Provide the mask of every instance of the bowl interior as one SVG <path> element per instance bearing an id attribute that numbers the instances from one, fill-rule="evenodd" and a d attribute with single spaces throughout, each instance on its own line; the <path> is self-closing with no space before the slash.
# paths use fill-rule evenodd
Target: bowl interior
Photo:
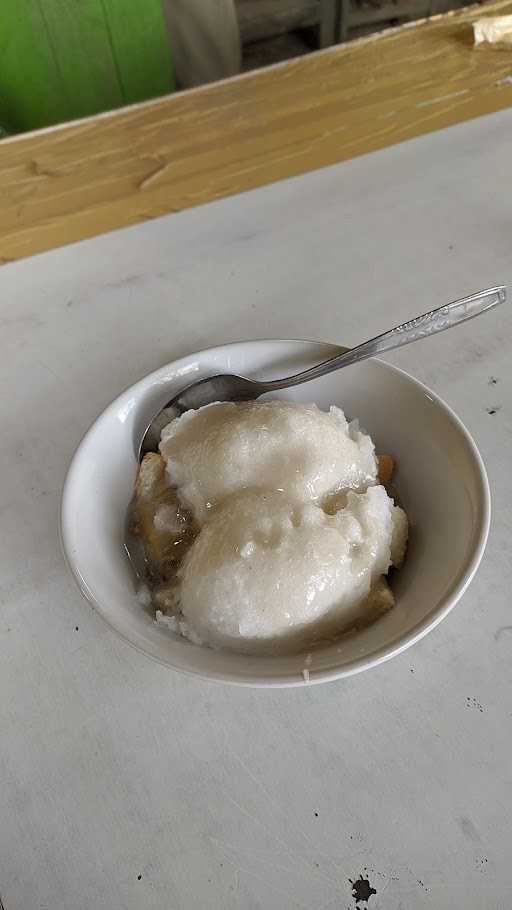
<path id="1" fill-rule="evenodd" d="M 405 566 L 392 579 L 397 602 L 395 608 L 369 627 L 313 652 L 310 676 L 312 682 L 338 677 L 362 670 L 396 653 L 425 633 L 445 615 L 469 582 L 483 551 L 489 523 L 487 480 L 479 455 L 461 423 L 439 399 L 405 373 L 374 359 L 283 393 L 279 397 L 318 404 L 322 409 L 337 403 L 349 417 L 358 417 L 362 426 L 372 435 L 378 452 L 392 454 L 397 464 L 395 487 L 410 520 L 410 542 Z M 340 349 L 311 342 L 274 341 L 240 343 L 195 354 L 159 370 L 122 394 L 94 423 L 75 454 L 65 485 L 62 510 L 62 537 L 66 557 L 84 594 L 119 634 L 144 652 L 172 667 L 206 677 L 253 685 L 290 685 L 303 683 L 304 655 L 268 658 L 243 656 L 196 646 L 156 625 L 137 600 L 132 571 L 124 549 L 124 525 L 137 467 L 135 452 L 143 429 L 156 411 L 181 388 L 200 377 L 223 371 L 273 379 L 308 367 L 337 353 Z"/>

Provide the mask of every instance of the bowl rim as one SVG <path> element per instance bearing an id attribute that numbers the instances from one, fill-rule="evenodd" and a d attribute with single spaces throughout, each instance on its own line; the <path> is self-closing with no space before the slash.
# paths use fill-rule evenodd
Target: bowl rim
<path id="1" fill-rule="evenodd" d="M 408 632 L 399 636 L 392 642 L 378 648 L 368 656 L 355 658 L 342 666 L 324 670 L 310 667 L 308 678 L 300 678 L 295 671 L 285 674 L 241 677 L 232 671 L 206 671 L 177 665 L 154 654 L 134 641 L 119 628 L 106 613 L 101 603 L 92 592 L 76 564 L 68 544 L 66 531 L 68 502 L 80 454 L 97 423 L 117 407 L 122 398 L 141 384 L 151 386 L 151 379 L 172 367 L 178 367 L 194 357 L 219 354 L 227 349 L 242 346 L 293 344 L 344 351 L 345 347 L 328 342 L 311 339 L 268 338 L 239 340 L 194 351 L 162 365 L 128 386 L 97 415 L 82 437 L 70 461 L 63 484 L 58 526 L 59 539 L 64 560 L 83 597 L 116 635 L 140 653 L 168 669 L 207 681 L 252 688 L 287 688 L 321 684 L 346 678 L 378 666 L 399 655 L 419 641 L 437 626 L 448 615 L 465 593 L 477 571 L 485 551 L 491 523 L 491 495 L 487 473 L 482 457 L 470 432 L 455 412 L 437 393 L 403 369 L 376 357 L 370 359 L 414 385 L 443 410 L 463 438 L 473 459 L 479 484 L 480 509 L 470 552 L 456 578 L 439 603 Z"/>

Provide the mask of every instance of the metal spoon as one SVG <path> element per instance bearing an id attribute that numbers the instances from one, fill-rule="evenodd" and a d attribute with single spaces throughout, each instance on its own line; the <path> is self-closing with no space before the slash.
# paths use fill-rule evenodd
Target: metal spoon
<path id="1" fill-rule="evenodd" d="M 457 325 L 506 301 L 506 286 L 500 286 L 484 290 L 421 315 L 307 370 L 282 379 L 271 381 L 258 381 L 232 374 L 215 375 L 198 381 L 181 390 L 152 420 L 142 438 L 139 453 L 141 459 L 148 451 L 157 451 L 162 429 L 173 419 L 188 409 L 195 409 L 217 401 L 244 401 L 257 399 L 264 394 L 299 385 L 378 354 L 424 338 Z"/>

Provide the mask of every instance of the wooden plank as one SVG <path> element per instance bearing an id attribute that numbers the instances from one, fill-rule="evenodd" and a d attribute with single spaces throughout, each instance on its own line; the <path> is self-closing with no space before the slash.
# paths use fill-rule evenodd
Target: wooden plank
<path id="1" fill-rule="evenodd" d="M 0 258 L 7 261 L 149 218 L 187 208 L 343 160 L 512 105 L 511 57 L 487 47 L 473 49 L 471 22 L 483 14 L 481 5 L 314 54 L 279 66 L 61 128 L 0 143 Z M 484 8 L 486 13 L 512 13 L 512 0 L 500 0 Z"/>

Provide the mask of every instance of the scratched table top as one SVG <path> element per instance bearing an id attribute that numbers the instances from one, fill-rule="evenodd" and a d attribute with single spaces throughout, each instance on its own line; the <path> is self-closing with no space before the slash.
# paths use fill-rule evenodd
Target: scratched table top
<path id="1" fill-rule="evenodd" d="M 424 910 L 509 910 L 512 900 L 510 799 L 512 790 L 512 639 L 510 535 L 512 484 L 510 471 L 512 314 L 506 307 L 434 340 L 397 352 L 390 358 L 431 386 L 455 408 L 475 436 L 488 468 L 494 503 L 492 532 L 481 569 L 461 603 L 437 629 L 412 649 L 377 669 L 335 684 L 279 691 L 244 690 L 202 682 L 161 668 L 117 639 L 81 598 L 62 562 L 57 526 L 60 491 L 71 455 L 90 422 L 119 391 L 159 365 L 187 352 L 237 338 L 302 337 L 351 344 L 451 298 L 495 283 L 512 283 L 510 248 L 512 111 L 504 111 L 310 174 L 6 265 L 0 270 L 2 414 L 0 508 L 0 895 L 6 910 L 169 910 L 310 910 Z"/>

